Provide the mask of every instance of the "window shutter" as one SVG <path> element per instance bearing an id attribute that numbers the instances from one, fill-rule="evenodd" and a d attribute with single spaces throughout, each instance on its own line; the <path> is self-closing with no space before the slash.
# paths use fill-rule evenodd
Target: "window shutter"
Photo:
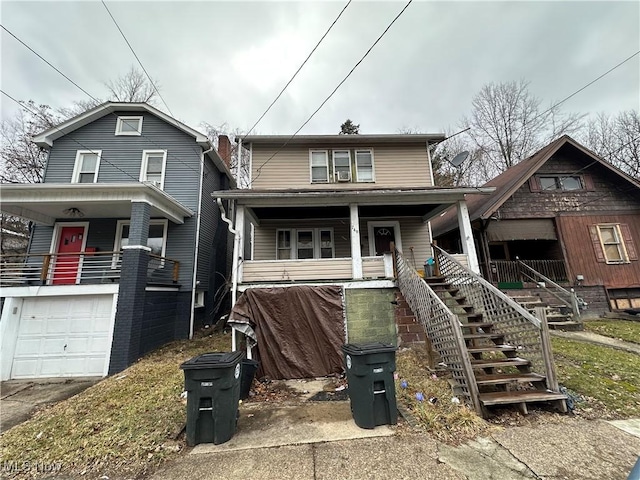
<path id="1" fill-rule="evenodd" d="M 585 189 L 588 191 L 595 191 L 595 187 L 592 176 L 587 174 L 585 174 L 584 176 L 583 174 L 583 178 Z"/>
<path id="2" fill-rule="evenodd" d="M 627 224 L 620 224 L 620 228 L 628 256 L 628 260 L 638 260 L 638 255 L 631 234 L 631 230 Z"/>
<path id="3" fill-rule="evenodd" d="M 532 192 L 540 192 L 541 190 L 540 183 L 537 177 L 532 175 L 529 179 L 529 184 L 531 193 Z"/>
<path id="4" fill-rule="evenodd" d="M 597 262 L 606 263 L 606 259 L 600 241 L 598 234 L 597 226 L 595 224 L 590 226 L 589 225 L 589 229 L 592 242 Z"/>

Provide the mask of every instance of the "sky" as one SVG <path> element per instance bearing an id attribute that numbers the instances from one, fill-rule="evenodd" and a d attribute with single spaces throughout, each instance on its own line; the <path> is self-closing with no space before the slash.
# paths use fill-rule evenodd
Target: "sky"
<path id="1" fill-rule="evenodd" d="M 565 98 L 640 49 L 640 1 L 469 2 L 415 0 L 301 134 L 334 134 L 347 117 L 360 125 L 360 133 L 397 133 L 404 128 L 429 133 L 458 131 L 461 117 L 470 113 L 472 98 L 486 83 L 528 80 L 530 92 L 546 106 Z M 281 90 L 348 1 L 233 2 L 105 1 L 150 75 L 159 83 L 163 97 L 176 118 L 197 129 L 202 121 L 246 132 Z M 106 96 L 104 83 L 126 73 L 137 62 L 100 1 L 1 1 L 0 23 L 95 97 Z M 367 2 L 354 0 L 278 102 L 252 133 L 267 134 L 293 134 L 355 65 L 407 2 Z M 1 30 L 1 89 L 19 100 L 29 100 L 59 108 L 88 97 L 6 33 Z M 600 112 L 614 115 L 623 110 L 640 109 L 640 54 L 563 104 L 564 111 L 593 115 Z M 0 100 L 2 119 L 14 116 L 18 107 L 4 96 Z"/>

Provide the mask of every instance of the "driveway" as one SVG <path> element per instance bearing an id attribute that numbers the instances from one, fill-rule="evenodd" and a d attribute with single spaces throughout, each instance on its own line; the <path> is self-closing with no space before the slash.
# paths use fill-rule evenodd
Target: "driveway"
<path id="1" fill-rule="evenodd" d="M 4 381 L 0 383 L 0 409 L 2 413 L 0 420 L 0 432 L 4 432 L 28 419 L 39 409 L 66 399 L 75 395 L 98 382 L 102 378 L 96 377 L 84 377 L 80 378 L 64 378 Z"/>

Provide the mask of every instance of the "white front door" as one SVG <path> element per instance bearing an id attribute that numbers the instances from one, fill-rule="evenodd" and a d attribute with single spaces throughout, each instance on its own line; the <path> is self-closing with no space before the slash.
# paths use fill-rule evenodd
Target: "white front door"
<path id="1" fill-rule="evenodd" d="M 80 376 L 104 376 L 108 367 L 113 303 L 113 295 L 77 295 L 73 296 L 25 298 L 20 317 L 16 344 L 11 373 L 11 379 L 30 378 Z"/>

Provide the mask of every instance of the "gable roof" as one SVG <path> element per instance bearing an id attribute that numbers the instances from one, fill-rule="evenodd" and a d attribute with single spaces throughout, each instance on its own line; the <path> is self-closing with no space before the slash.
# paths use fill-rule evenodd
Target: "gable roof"
<path id="1" fill-rule="evenodd" d="M 475 195 L 471 194 L 466 197 L 471 222 L 478 219 L 488 219 L 525 183 L 557 152 L 566 145 L 574 147 L 597 163 L 640 189 L 640 182 L 607 162 L 595 153 L 582 145 L 567 135 L 563 135 L 538 151 L 534 154 L 485 183 L 482 187 L 495 187 L 495 192 L 488 196 Z M 441 235 L 457 228 L 457 207 L 452 207 L 445 214 L 431 222 L 434 236 Z"/>
<path id="2" fill-rule="evenodd" d="M 206 135 L 201 133 L 150 105 L 142 102 L 106 102 L 76 116 L 33 137 L 34 143 L 43 148 L 48 149 L 52 147 L 54 141 L 76 130 L 101 118 L 119 111 L 149 113 L 155 116 L 192 137 L 196 143 L 205 150 L 209 150 L 207 154 L 219 170 L 226 173 L 229 178 L 233 180 L 231 173 L 225 163 L 219 155 Z"/>

